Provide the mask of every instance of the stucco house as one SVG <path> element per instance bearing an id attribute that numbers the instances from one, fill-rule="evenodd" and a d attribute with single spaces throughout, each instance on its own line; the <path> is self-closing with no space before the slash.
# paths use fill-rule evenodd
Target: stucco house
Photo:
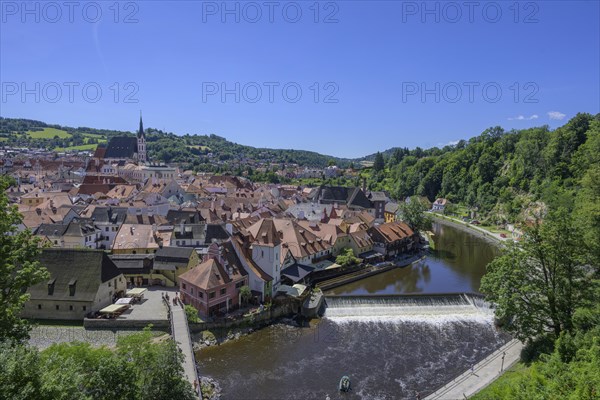
<path id="1" fill-rule="evenodd" d="M 248 277 L 230 242 L 222 246 L 215 244 L 211 245 L 204 261 L 195 267 L 179 276 L 181 294 L 183 303 L 193 305 L 203 316 L 213 316 L 219 313 L 226 313 L 240 305 L 240 297 L 239 292 L 241 287 L 248 284 Z"/>

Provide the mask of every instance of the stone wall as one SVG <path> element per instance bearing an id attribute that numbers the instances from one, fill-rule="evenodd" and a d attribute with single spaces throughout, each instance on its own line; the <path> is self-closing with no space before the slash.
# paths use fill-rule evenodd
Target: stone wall
<path id="1" fill-rule="evenodd" d="M 168 320 L 137 320 L 115 319 L 94 319 L 84 318 L 83 324 L 86 329 L 100 329 L 104 330 L 123 329 L 142 329 L 151 324 L 153 325 L 153 330 L 159 330 L 169 332 L 170 324 Z"/>
<path id="2" fill-rule="evenodd" d="M 282 304 L 274 306 L 269 309 L 257 314 L 247 317 L 231 320 L 220 320 L 212 322 L 196 323 L 190 323 L 189 325 L 191 333 L 198 333 L 207 330 L 223 328 L 248 327 L 253 327 L 268 324 L 279 318 L 293 315 L 298 312 L 298 306 L 297 302 L 287 302 Z"/>

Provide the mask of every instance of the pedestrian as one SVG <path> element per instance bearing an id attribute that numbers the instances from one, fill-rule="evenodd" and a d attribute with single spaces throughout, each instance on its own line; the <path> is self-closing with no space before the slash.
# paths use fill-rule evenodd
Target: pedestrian
<path id="1" fill-rule="evenodd" d="M 474 365 L 471 365 L 471 374 L 474 374 Z"/>
<path id="2" fill-rule="evenodd" d="M 197 392 L 198 383 L 197 380 L 195 380 L 193 381 L 194 391 Z"/>

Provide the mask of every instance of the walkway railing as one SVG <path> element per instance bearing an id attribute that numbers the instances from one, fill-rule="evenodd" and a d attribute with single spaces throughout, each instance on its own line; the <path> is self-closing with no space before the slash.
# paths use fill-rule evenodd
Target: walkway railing
<path id="1" fill-rule="evenodd" d="M 187 315 L 183 303 L 180 302 L 181 307 L 183 308 L 182 313 L 185 324 L 185 328 L 187 331 L 188 343 L 190 351 L 189 353 L 183 355 L 191 358 L 193 366 L 193 381 L 190 382 L 193 386 L 195 381 L 197 385 L 194 389 L 197 396 L 202 400 L 202 394 L 200 380 L 197 371 L 197 365 L 193 348 L 193 344 L 191 340 L 191 335 L 189 329 L 189 324 L 187 319 Z M 167 309 L 167 314 L 169 322 L 170 330 L 170 334 L 172 338 L 175 342 L 177 344 L 175 337 L 175 329 L 173 311 L 172 307 L 169 300 L 163 296 L 163 302 Z M 177 351 L 185 352 L 180 346 L 177 346 Z M 175 354 L 175 358 L 177 359 L 177 354 Z"/>
<path id="2" fill-rule="evenodd" d="M 467 396 L 466 391 L 471 396 L 486 387 L 494 381 L 517 362 L 519 361 L 520 350 L 523 344 L 518 340 L 514 339 L 505 344 L 493 353 L 478 363 L 470 370 L 464 372 L 442 387 L 435 391 L 425 398 L 425 400 L 433 400 L 455 398 L 456 396 L 450 394 L 450 392 L 460 392 L 465 397 Z M 497 361 L 501 358 L 501 366 L 499 371 L 481 378 L 476 373 L 482 371 L 492 363 Z M 468 381 L 473 379 L 474 375 L 482 385 L 475 388 L 470 385 Z M 504 364 L 504 357 L 514 348 L 519 351 L 511 357 Z"/>
<path id="3" fill-rule="evenodd" d="M 189 328 L 189 322 L 187 317 L 187 313 L 185 311 L 185 305 L 180 300 L 180 304 L 183 309 L 183 314 L 185 321 L 185 326 L 187 330 L 188 334 L 188 340 L 191 351 L 191 356 L 192 362 L 194 366 L 194 378 L 198 385 L 197 388 L 197 394 L 201 400 L 202 398 L 202 394 L 200 380 L 197 369 L 197 363 L 195 358 L 195 354 L 193 350 L 193 344 L 191 338 L 191 334 Z"/>

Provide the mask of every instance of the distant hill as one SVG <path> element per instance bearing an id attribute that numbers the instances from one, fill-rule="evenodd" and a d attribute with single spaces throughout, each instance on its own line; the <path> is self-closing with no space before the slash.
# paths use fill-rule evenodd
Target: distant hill
<path id="1" fill-rule="evenodd" d="M 281 164 L 296 164 L 309 167 L 326 167 L 331 161 L 340 166 L 348 166 L 352 160 L 302 150 L 259 148 L 238 144 L 216 135 L 179 135 L 151 128 L 146 129 L 149 154 L 152 159 L 161 161 L 194 164 L 209 162 L 207 158 L 223 162 L 242 163 L 247 160 L 253 160 Z M 113 136 L 134 135 L 130 132 L 85 127 L 72 127 L 47 124 L 41 121 L 0 117 L 0 144 L 10 146 L 30 147 L 61 151 L 94 149 L 97 144 L 105 143 Z"/>

